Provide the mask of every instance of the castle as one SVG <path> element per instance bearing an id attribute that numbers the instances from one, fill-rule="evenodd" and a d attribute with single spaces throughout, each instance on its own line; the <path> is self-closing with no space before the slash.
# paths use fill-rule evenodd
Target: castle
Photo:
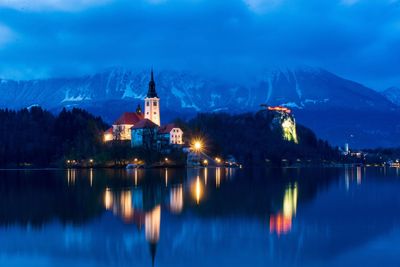
<path id="1" fill-rule="evenodd" d="M 157 94 L 153 71 L 151 69 L 151 76 L 146 97 L 144 99 L 144 115 L 143 113 L 140 104 L 137 107 L 135 112 L 124 112 L 112 125 L 104 134 L 104 141 L 107 142 L 115 140 L 130 141 L 132 147 L 152 146 L 156 143 L 158 147 L 162 147 L 165 145 L 183 145 L 183 132 L 180 128 L 173 124 L 161 125 L 160 112 L 160 99 Z"/>

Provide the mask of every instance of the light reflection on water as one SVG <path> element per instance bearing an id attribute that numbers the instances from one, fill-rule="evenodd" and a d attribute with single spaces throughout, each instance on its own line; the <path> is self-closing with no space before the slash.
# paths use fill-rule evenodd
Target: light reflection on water
<path id="1" fill-rule="evenodd" d="M 377 266 L 396 266 L 400 260 L 400 248 L 396 247 L 400 239 L 399 226 L 400 222 L 399 169 L 349 167 L 341 169 L 243 169 L 208 168 L 204 169 L 113 170 L 17 171 L 0 171 L 0 266 L 152 266 L 264 266 L 268 265 L 279 266 Z"/>

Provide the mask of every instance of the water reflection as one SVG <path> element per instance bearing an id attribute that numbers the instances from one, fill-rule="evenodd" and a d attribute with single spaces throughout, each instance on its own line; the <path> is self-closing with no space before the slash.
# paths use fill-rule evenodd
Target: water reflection
<path id="1" fill-rule="evenodd" d="M 297 182 L 293 186 L 289 185 L 285 192 L 283 199 L 282 210 L 277 213 L 270 216 L 270 233 L 277 233 L 279 237 L 279 235 L 289 233 L 292 227 L 292 221 L 296 214 L 297 206 L 298 191 L 297 186 Z"/>
<path id="2" fill-rule="evenodd" d="M 219 266 L 218 262 L 234 266 L 275 266 L 308 265 L 315 262 L 329 266 L 344 266 L 337 261 L 342 255 L 353 255 L 344 262 L 358 264 L 363 258 L 352 253 L 356 250 L 361 253 L 368 244 L 397 230 L 400 223 L 400 215 L 393 211 L 400 210 L 398 169 L 368 169 L 356 167 L 343 169 L 255 169 L 241 170 L 218 168 L 180 170 L 176 169 L 142 170 L 84 170 L 0 172 L 0 249 L 3 253 L 0 262 L 1 266 L 11 266 L 4 259 L 37 253 L 41 253 L 57 265 L 66 258 L 71 265 L 86 266 L 148 266 L 152 263 L 157 266 Z M 399 261 L 399 256 L 388 255 Z M 366 251 L 364 255 L 371 255 L 371 251 Z M 83 262 L 87 257 L 91 262 Z"/>
<path id="3" fill-rule="evenodd" d="M 183 206 L 183 185 L 181 184 L 172 188 L 171 187 L 170 196 L 170 211 L 175 214 L 178 214 L 182 212 Z"/>

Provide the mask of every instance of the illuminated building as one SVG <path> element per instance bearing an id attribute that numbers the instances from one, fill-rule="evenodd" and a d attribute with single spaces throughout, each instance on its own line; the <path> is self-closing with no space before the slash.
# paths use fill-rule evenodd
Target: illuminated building
<path id="1" fill-rule="evenodd" d="M 270 107 L 266 108 L 273 114 L 273 117 L 271 127 L 273 129 L 279 129 L 282 131 L 282 135 L 283 139 L 289 141 L 293 142 L 297 144 L 298 142 L 296 127 L 295 119 L 290 109 L 286 107 L 276 106 L 278 107 Z"/>
<path id="2" fill-rule="evenodd" d="M 151 121 L 157 125 L 160 126 L 160 108 L 159 103 L 160 99 L 157 94 L 156 89 L 156 87 L 154 79 L 153 70 L 151 70 L 151 79 L 149 83 L 149 86 L 147 95 L 145 98 L 145 118 Z"/>
<path id="3" fill-rule="evenodd" d="M 144 115 L 139 104 L 135 112 L 124 112 L 112 125 L 112 127 L 105 131 L 103 137 L 104 142 L 108 142 L 114 140 L 131 140 L 139 135 L 132 135 L 132 129 L 137 129 L 142 127 L 141 124 L 149 124 L 148 121 L 155 125 L 154 127 L 157 132 L 160 125 L 160 99 L 157 94 L 153 71 L 152 69 L 147 95 L 144 100 Z M 172 144 L 183 144 L 183 131 L 179 128 L 171 124 L 165 126 L 161 126 L 162 131 L 160 137 L 165 137 L 166 131 L 168 131 L 168 141 Z M 132 144 L 134 147 L 137 142 Z M 146 120 L 146 123 L 142 122 Z M 155 138 L 159 138 L 156 135 Z"/>

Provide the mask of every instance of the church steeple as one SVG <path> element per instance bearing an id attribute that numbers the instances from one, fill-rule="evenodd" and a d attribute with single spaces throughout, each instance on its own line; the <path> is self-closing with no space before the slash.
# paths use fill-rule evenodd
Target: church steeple
<path id="1" fill-rule="evenodd" d="M 149 83 L 148 93 L 147 94 L 147 98 L 158 98 L 156 91 L 156 87 L 154 79 L 153 69 L 151 69 L 151 79 Z"/>
<path id="2" fill-rule="evenodd" d="M 150 120 L 159 126 L 160 126 L 160 109 L 159 105 L 160 99 L 157 94 L 156 89 L 156 87 L 154 79 L 153 69 L 151 69 L 151 78 L 149 83 L 148 90 L 147 94 L 144 100 L 145 100 L 145 118 Z"/>

